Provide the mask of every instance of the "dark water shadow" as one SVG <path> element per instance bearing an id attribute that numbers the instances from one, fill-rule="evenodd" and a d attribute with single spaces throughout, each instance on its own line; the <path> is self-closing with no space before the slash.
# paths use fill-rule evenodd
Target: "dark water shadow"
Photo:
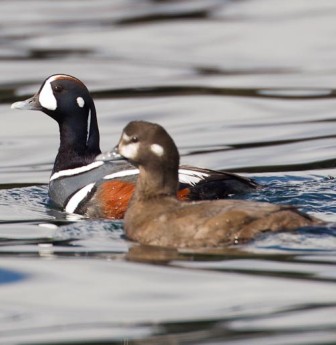
<path id="1" fill-rule="evenodd" d="M 28 275 L 24 274 L 20 272 L 13 271 L 8 269 L 0 268 L 0 286 L 6 284 L 16 283 L 28 278 Z"/>

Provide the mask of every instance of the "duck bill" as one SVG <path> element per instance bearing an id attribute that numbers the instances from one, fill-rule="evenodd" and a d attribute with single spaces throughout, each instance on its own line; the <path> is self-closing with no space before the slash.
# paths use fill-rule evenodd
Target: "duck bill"
<path id="1" fill-rule="evenodd" d="M 98 155 L 95 160 L 98 161 L 114 161 L 127 160 L 119 153 L 118 146 L 117 146 L 111 151 L 106 152 Z"/>
<path id="2" fill-rule="evenodd" d="M 39 95 L 34 95 L 34 96 L 26 100 L 16 102 L 11 105 L 11 109 L 28 110 L 37 110 L 41 111 L 42 109 L 42 107 L 39 101 L 38 96 Z"/>

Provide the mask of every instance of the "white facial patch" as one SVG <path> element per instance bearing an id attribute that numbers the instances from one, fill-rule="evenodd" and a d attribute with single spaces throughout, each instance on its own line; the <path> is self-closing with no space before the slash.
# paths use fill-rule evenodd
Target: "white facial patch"
<path id="1" fill-rule="evenodd" d="M 163 156 L 164 152 L 164 151 L 163 147 L 157 144 L 152 144 L 150 147 L 151 150 L 156 156 L 161 157 Z"/>
<path id="2" fill-rule="evenodd" d="M 83 108 L 85 103 L 84 99 L 81 97 L 77 97 L 77 99 L 76 100 L 79 107 Z"/>
<path id="3" fill-rule="evenodd" d="M 133 160 L 137 158 L 138 154 L 139 147 L 139 143 L 128 143 L 130 144 L 121 145 L 121 147 L 119 147 L 119 153 L 126 158 L 129 159 Z"/>
<path id="4" fill-rule="evenodd" d="M 56 78 L 56 76 L 49 78 L 45 83 L 39 95 L 39 101 L 42 107 L 43 107 L 49 110 L 56 110 L 57 106 L 57 101 L 53 93 L 52 87 L 51 86 L 51 82 L 53 82 Z"/>
<path id="5" fill-rule="evenodd" d="M 122 136 L 122 140 L 126 142 L 129 142 L 131 139 L 131 137 L 129 136 L 124 132 Z"/>

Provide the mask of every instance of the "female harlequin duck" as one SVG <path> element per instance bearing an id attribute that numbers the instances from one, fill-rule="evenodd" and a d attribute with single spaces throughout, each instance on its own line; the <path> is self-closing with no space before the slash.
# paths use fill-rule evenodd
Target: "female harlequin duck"
<path id="1" fill-rule="evenodd" d="M 126 162 L 122 163 L 95 161 L 96 156 L 101 153 L 99 143 L 99 132 L 94 102 L 86 86 L 78 79 L 69 75 L 59 74 L 50 76 L 46 79 L 37 93 L 31 98 L 21 102 L 17 102 L 12 105 L 12 109 L 40 110 L 56 120 L 59 126 L 60 134 L 60 145 L 49 183 L 49 197 L 54 205 L 70 213 L 78 213 L 91 217 L 122 218 L 127 207 L 129 199 L 133 193 L 138 170 Z M 259 187 L 253 180 L 233 174 L 186 166 L 181 166 L 179 170 L 179 198 L 186 200 L 195 200 L 224 198 L 231 194 L 243 193 L 254 190 Z"/>
<path id="2" fill-rule="evenodd" d="M 252 239 L 258 234 L 267 231 L 293 230 L 299 227 L 319 224 L 318 220 L 300 212 L 294 207 L 247 201 L 235 200 L 224 200 L 189 202 L 182 202 L 177 200 L 179 156 L 177 148 L 173 140 L 163 128 L 156 124 L 140 121 L 133 121 L 126 126 L 114 153 L 120 155 L 138 167 L 140 171 L 135 190 L 124 218 L 124 226 L 126 234 L 130 239 L 146 244 L 159 246 L 180 248 L 187 247 L 197 248 L 202 247 L 215 247 L 242 242 Z M 109 159 L 102 153 L 100 159 Z M 114 156 L 110 153 L 107 157 Z"/>

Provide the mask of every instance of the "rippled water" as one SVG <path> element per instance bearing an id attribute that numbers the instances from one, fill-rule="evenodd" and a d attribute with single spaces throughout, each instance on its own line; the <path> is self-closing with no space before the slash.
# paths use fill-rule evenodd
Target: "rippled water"
<path id="1" fill-rule="evenodd" d="M 73 343 L 100 344 L 275 344 L 336 344 L 336 243 L 335 136 L 336 6 L 335 1 L 267 0 L 226 1 L 220 0 L 170 1 L 98 0 L 94 1 L 64 0 L 59 1 L 14 0 L 1 2 L 0 61 L 0 184 L 0 342 L 4 344 L 68 344 Z M 124 125 L 133 118 L 158 122 L 165 126 L 177 142 L 184 163 L 222 170 L 239 171 L 254 178 L 266 188 L 243 198 L 294 205 L 329 222 L 326 227 L 302 230 L 295 234 L 266 235 L 247 245 L 211 251 L 177 251 L 135 246 L 123 237 L 122 222 L 85 220 L 53 210 L 48 206 L 47 183 L 58 146 L 58 129 L 51 119 L 41 113 L 10 111 L 10 103 L 34 94 L 44 79 L 53 73 L 69 73 L 83 80 L 92 92 L 96 102 L 103 150 L 114 146 Z"/>

